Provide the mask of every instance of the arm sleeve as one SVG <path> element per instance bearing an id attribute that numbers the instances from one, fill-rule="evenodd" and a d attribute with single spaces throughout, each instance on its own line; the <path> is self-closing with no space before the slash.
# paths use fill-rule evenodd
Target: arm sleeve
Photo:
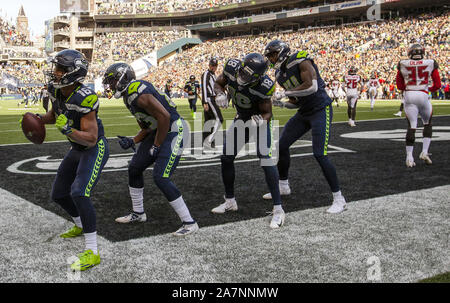
<path id="1" fill-rule="evenodd" d="M 434 69 L 432 73 L 433 86 L 428 89 L 432 92 L 439 90 L 441 86 L 441 81 L 438 69 Z"/>
<path id="2" fill-rule="evenodd" d="M 403 76 L 400 71 L 400 70 L 397 71 L 396 82 L 397 88 L 400 90 L 405 90 L 406 88 L 405 82 Z"/>

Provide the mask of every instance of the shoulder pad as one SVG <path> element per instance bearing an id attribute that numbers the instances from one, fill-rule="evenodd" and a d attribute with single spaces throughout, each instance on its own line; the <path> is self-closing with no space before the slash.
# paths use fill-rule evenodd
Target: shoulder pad
<path id="1" fill-rule="evenodd" d="M 257 85 L 253 87 L 249 87 L 249 92 L 258 97 L 262 99 L 270 99 L 275 89 L 275 82 L 271 80 L 269 76 L 265 75 L 261 80 L 261 82 Z"/>
<path id="2" fill-rule="evenodd" d="M 134 93 L 142 94 L 146 88 L 147 89 L 149 86 L 144 81 L 140 80 L 136 80 L 132 82 L 131 82 L 128 87 L 127 90 L 127 94 L 130 95 Z"/>
<path id="3" fill-rule="evenodd" d="M 94 91 L 89 88 L 85 86 L 81 86 L 71 98 L 72 99 L 70 102 L 66 103 L 66 107 L 70 110 L 74 110 L 81 113 L 86 114 L 92 111 L 97 109 L 99 105 L 98 97 Z"/>
<path id="4" fill-rule="evenodd" d="M 293 54 L 288 60 L 287 65 L 286 63 L 286 68 L 289 69 L 299 64 L 310 57 L 306 51 L 300 51 L 298 52 Z"/>
<path id="5" fill-rule="evenodd" d="M 241 61 L 237 59 L 229 59 L 226 63 L 223 70 L 224 75 L 230 79 L 230 80 L 235 81 L 236 79 L 236 77 L 235 76 L 240 64 L 241 64 Z"/>

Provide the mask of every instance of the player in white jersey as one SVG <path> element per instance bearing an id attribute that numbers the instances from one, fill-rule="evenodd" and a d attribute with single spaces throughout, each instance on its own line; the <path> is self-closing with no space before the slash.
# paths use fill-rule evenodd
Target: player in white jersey
<path id="1" fill-rule="evenodd" d="M 370 100 L 370 106 L 372 112 L 374 107 L 375 101 L 375 97 L 376 99 L 378 89 L 380 85 L 379 81 L 375 73 L 373 73 L 372 72 L 371 77 L 368 82 L 368 88 L 369 86 L 368 93 Z"/>
<path id="2" fill-rule="evenodd" d="M 331 83 L 331 96 L 332 102 L 335 102 L 335 104 L 338 108 L 339 106 L 339 96 L 340 82 L 337 77 L 338 76 L 335 76 Z"/>
<path id="3" fill-rule="evenodd" d="M 349 120 L 348 124 L 352 127 L 356 126 L 355 122 L 356 114 L 356 105 L 359 97 L 360 91 L 358 88 L 358 85 L 360 89 L 361 83 L 361 77 L 355 73 L 358 71 L 355 67 L 350 67 L 348 74 L 344 78 L 346 84 L 345 85 L 348 108 L 347 112 Z"/>
<path id="4" fill-rule="evenodd" d="M 398 70 L 396 80 L 398 89 L 403 91 L 404 101 L 404 109 L 406 117 L 408 121 L 408 127 L 406 137 L 406 166 L 411 167 L 415 166 L 413 154 L 413 150 L 415 139 L 415 133 L 417 126 L 418 115 L 420 115 L 424 125 L 423 134 L 423 144 L 422 151 L 419 158 L 429 165 L 432 164 L 428 151 L 431 142 L 432 132 L 432 126 L 431 122 L 432 114 L 432 106 L 429 97 L 429 91 L 433 92 L 439 89 L 441 85 L 437 62 L 431 59 L 425 59 L 425 49 L 419 44 L 413 44 L 408 50 L 408 55 L 409 59 L 401 60 L 398 65 Z M 429 78 L 432 77 L 433 86 L 429 87 Z"/>

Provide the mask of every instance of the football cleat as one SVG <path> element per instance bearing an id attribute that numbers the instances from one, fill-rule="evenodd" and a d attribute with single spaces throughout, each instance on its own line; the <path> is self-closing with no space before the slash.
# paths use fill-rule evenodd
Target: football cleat
<path id="1" fill-rule="evenodd" d="M 99 254 L 95 255 L 91 249 L 87 250 L 82 253 L 78 254 L 78 260 L 74 262 L 71 266 L 72 271 L 83 271 L 93 267 L 96 265 L 100 264 L 101 260 Z"/>
<path id="2" fill-rule="evenodd" d="M 273 216 L 270 225 L 271 228 L 276 229 L 274 228 L 279 228 L 284 224 L 285 218 L 285 213 L 283 209 L 279 210 L 273 211 Z"/>
<path id="3" fill-rule="evenodd" d="M 130 214 L 125 216 L 116 218 L 115 221 L 119 223 L 124 223 L 141 222 L 146 222 L 147 218 L 145 213 L 139 214 L 135 212 L 131 212 Z"/>
<path id="4" fill-rule="evenodd" d="M 284 186 L 280 185 L 279 187 L 280 191 L 280 195 L 289 195 L 291 194 L 291 190 L 289 186 L 289 185 Z M 268 193 L 263 195 L 263 199 L 269 200 L 272 199 L 271 193 Z"/>
<path id="5" fill-rule="evenodd" d="M 75 225 L 73 227 L 66 232 L 60 235 L 61 238 L 71 238 L 75 237 L 80 236 L 83 234 L 83 229 Z"/>
<path id="6" fill-rule="evenodd" d="M 430 154 L 426 154 L 425 152 L 421 152 L 420 157 L 419 155 L 419 159 L 424 161 L 427 165 L 431 165 L 432 163 L 432 161 L 430 157 L 429 158 Z"/>
<path id="7" fill-rule="evenodd" d="M 183 222 L 183 224 L 178 230 L 173 233 L 174 236 L 178 236 L 180 237 L 188 235 L 194 233 L 199 230 L 199 227 L 197 223 L 195 222 L 193 223 L 189 223 Z"/>
<path id="8" fill-rule="evenodd" d="M 225 213 L 227 211 L 237 211 L 238 209 L 237 203 L 235 199 L 236 198 L 225 198 L 225 202 L 216 207 L 211 210 L 212 213 L 221 214 Z"/>
<path id="9" fill-rule="evenodd" d="M 407 158 L 406 161 L 406 166 L 408 167 L 412 167 L 416 166 L 416 165 L 413 158 Z M 431 162 L 431 159 L 430 160 Z"/>
<path id="10" fill-rule="evenodd" d="M 399 117 L 401 117 L 402 113 L 400 110 L 399 112 L 398 112 L 392 115 Z"/>
<path id="11" fill-rule="evenodd" d="M 334 200 L 331 207 L 327 209 L 327 213 L 335 214 L 340 213 L 346 210 L 346 202 L 344 197 L 339 197 L 341 198 L 334 199 Z"/>
<path id="12" fill-rule="evenodd" d="M 356 125 L 354 120 L 349 120 L 348 124 L 352 127 L 355 127 Z"/>

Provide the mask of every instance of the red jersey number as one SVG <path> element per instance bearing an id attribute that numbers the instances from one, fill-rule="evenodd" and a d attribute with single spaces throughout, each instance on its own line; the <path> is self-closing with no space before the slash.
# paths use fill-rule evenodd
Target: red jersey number
<path id="1" fill-rule="evenodd" d="M 409 71 L 408 78 L 412 80 L 408 81 L 407 85 L 413 85 L 411 86 L 428 84 L 429 74 L 430 73 L 424 70 L 428 67 L 424 66 L 417 66 L 413 67 L 407 67 L 405 68 Z M 418 81 L 420 81 L 419 85 Z"/>
<path id="2" fill-rule="evenodd" d="M 347 82 L 347 88 L 349 88 L 356 89 L 357 87 L 357 83 L 359 82 L 355 79 L 348 79 Z"/>

